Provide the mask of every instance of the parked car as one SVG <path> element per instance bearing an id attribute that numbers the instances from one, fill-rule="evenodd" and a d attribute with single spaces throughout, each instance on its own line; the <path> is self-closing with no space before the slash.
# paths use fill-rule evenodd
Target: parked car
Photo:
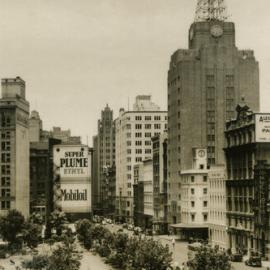
<path id="1" fill-rule="evenodd" d="M 247 261 L 246 259 L 245 263 L 247 266 L 256 267 L 262 267 L 262 261 L 260 256 L 251 256 Z"/>
<path id="2" fill-rule="evenodd" d="M 234 253 L 236 254 L 231 254 L 230 256 L 230 260 L 233 262 L 242 262 L 243 258 L 243 255 L 240 253 Z"/>

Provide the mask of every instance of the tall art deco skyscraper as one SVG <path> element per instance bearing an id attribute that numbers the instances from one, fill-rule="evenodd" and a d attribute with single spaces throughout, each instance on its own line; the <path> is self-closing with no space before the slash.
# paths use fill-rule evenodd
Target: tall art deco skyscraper
<path id="1" fill-rule="evenodd" d="M 189 30 L 189 49 L 178 49 L 171 57 L 170 65 L 168 73 L 168 179 L 169 183 L 168 190 L 168 198 L 169 222 L 180 222 L 180 203 L 181 171 L 192 168 L 194 157 L 194 148 L 207 149 L 207 153 L 199 150 L 200 155 L 207 155 L 208 165 L 219 164 L 224 164 L 224 130 L 225 122 L 235 116 L 235 106 L 243 96 L 253 111 L 259 111 L 259 67 L 252 50 L 240 50 L 236 47 L 235 36 L 235 26 L 233 22 L 227 22 L 227 10 L 223 0 L 198 0 L 195 19 Z"/>

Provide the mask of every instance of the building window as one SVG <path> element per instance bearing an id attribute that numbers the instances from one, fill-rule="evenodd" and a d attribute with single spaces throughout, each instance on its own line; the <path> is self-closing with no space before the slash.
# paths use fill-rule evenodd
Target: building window
<path id="1" fill-rule="evenodd" d="M 2 210 L 6 209 L 10 209 L 10 201 L 2 201 L 1 204 L 1 209 L 4 209 Z"/>
<path id="2" fill-rule="evenodd" d="M 204 201 L 203 204 L 204 207 L 207 207 L 208 203 L 207 201 Z"/>
<path id="3" fill-rule="evenodd" d="M 151 141 L 145 141 L 145 146 L 150 146 L 151 145 Z"/>
<path id="4" fill-rule="evenodd" d="M 141 146 L 142 145 L 142 141 L 136 141 L 135 144 L 137 146 Z"/>
<path id="5" fill-rule="evenodd" d="M 137 162 L 141 162 L 142 161 L 142 157 L 136 157 L 135 161 Z"/>
<path id="6" fill-rule="evenodd" d="M 142 149 L 137 149 L 135 150 L 136 154 L 142 154 Z"/>
<path id="7" fill-rule="evenodd" d="M 135 137 L 137 138 L 141 138 L 142 137 L 142 133 L 138 132 L 139 133 L 135 133 Z"/>
<path id="8" fill-rule="evenodd" d="M 147 121 L 151 121 L 151 116 L 145 116 L 145 120 Z"/>
<path id="9" fill-rule="evenodd" d="M 195 189 L 193 188 L 191 188 L 191 194 L 194 195 L 195 193 Z"/>
<path id="10" fill-rule="evenodd" d="M 203 181 L 206 182 L 207 182 L 207 176 L 203 176 Z"/>
<path id="11" fill-rule="evenodd" d="M 207 188 L 204 188 L 203 190 L 203 194 L 207 194 Z"/>
<path id="12" fill-rule="evenodd" d="M 145 124 L 145 129 L 151 129 L 151 124 Z"/>
<path id="13" fill-rule="evenodd" d="M 131 141 L 127 141 L 127 146 L 131 146 L 132 144 L 132 142 Z"/>
<path id="14" fill-rule="evenodd" d="M 195 201 L 191 201 L 191 207 L 195 207 Z"/>
<path id="15" fill-rule="evenodd" d="M 191 214 L 191 221 L 194 222 L 195 220 L 195 214 Z"/>
<path id="16" fill-rule="evenodd" d="M 142 129 L 142 125 L 140 124 L 136 124 L 135 127 L 135 129 Z"/>
<path id="17" fill-rule="evenodd" d="M 154 124 L 154 129 L 160 129 L 161 128 L 161 124 Z"/>
<path id="18" fill-rule="evenodd" d="M 154 120 L 159 121 L 157 120 L 161 120 L 161 117 L 159 116 L 154 116 Z"/>
<path id="19" fill-rule="evenodd" d="M 149 133 L 145 133 L 145 137 L 149 137 L 148 138 L 150 137 L 151 139 L 151 132 Z"/>
<path id="20" fill-rule="evenodd" d="M 207 214 L 203 214 L 204 223 L 205 221 L 206 223 L 208 219 L 208 215 Z"/>
<path id="21" fill-rule="evenodd" d="M 145 149 L 145 154 L 151 154 L 151 149 Z"/>
<path id="22" fill-rule="evenodd" d="M 135 116 L 135 120 L 139 121 L 143 119 L 142 118 L 141 116 Z"/>

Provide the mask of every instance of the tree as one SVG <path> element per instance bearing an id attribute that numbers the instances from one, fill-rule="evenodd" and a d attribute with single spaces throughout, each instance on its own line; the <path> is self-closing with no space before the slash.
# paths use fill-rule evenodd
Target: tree
<path id="1" fill-rule="evenodd" d="M 166 270 L 170 266 L 172 259 L 172 254 L 169 250 L 169 247 L 167 246 L 164 247 L 160 242 L 152 239 L 146 239 L 139 241 L 134 239 L 134 240 L 129 242 L 128 253 L 132 255 L 130 259 L 132 268 L 130 269 L 140 269 L 144 268 L 146 270 Z"/>
<path id="2" fill-rule="evenodd" d="M 225 252 L 223 252 L 219 251 L 218 247 L 212 248 L 208 246 L 202 246 L 197 249 L 195 253 L 194 258 L 188 261 L 188 265 L 191 270 L 231 270 L 231 266 L 229 261 L 229 257 L 227 256 Z"/>
<path id="3" fill-rule="evenodd" d="M 25 220 L 23 216 L 19 211 L 15 210 L 10 210 L 7 215 L 6 217 L 1 217 L 0 220 L 0 234 L 2 235 L 3 239 L 9 242 L 9 244 L 19 244 L 20 242 L 19 236 L 22 232 Z"/>
<path id="4" fill-rule="evenodd" d="M 61 211 L 57 211 L 52 212 L 49 219 L 50 224 L 52 229 L 55 229 L 56 231 L 57 236 L 61 236 L 63 230 L 68 222 L 67 223 L 67 218 L 65 213 Z"/>
<path id="5" fill-rule="evenodd" d="M 62 243 L 58 245 L 56 249 L 53 252 L 49 259 L 49 264 L 47 270 L 78 270 L 80 267 L 80 261 L 82 257 L 74 243 L 75 239 L 70 236 L 66 236 L 68 237 L 65 237 Z"/>
<path id="6" fill-rule="evenodd" d="M 47 255 L 37 255 L 33 257 L 32 260 L 23 261 L 22 263 L 22 267 L 27 269 L 40 270 L 41 270 L 48 266 L 49 262 L 49 259 Z"/>
<path id="7" fill-rule="evenodd" d="M 24 242 L 26 243 L 28 247 L 33 248 L 37 247 L 41 239 L 41 234 L 42 228 L 40 225 L 31 223 L 32 222 L 26 222 L 23 227 L 23 229 L 22 233 Z"/>
<path id="8" fill-rule="evenodd" d="M 83 245 L 86 249 L 90 249 L 92 246 L 92 233 L 93 227 L 92 223 L 89 220 L 85 219 L 81 219 L 83 220 L 79 220 L 76 224 L 76 230 L 78 237 L 78 239 Z"/>
<path id="9" fill-rule="evenodd" d="M 42 216 L 41 217 L 40 213 L 37 213 L 35 212 L 31 214 L 29 218 L 29 222 L 33 223 L 34 224 L 42 225 L 44 224 L 44 220 Z"/>

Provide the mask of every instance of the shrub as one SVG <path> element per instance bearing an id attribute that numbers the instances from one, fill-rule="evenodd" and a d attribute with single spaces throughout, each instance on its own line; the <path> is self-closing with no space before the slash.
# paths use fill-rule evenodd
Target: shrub
<path id="1" fill-rule="evenodd" d="M 33 257 L 32 260 L 23 261 L 21 266 L 27 269 L 41 270 L 48 266 L 49 264 L 49 259 L 47 255 L 37 255 Z"/>

